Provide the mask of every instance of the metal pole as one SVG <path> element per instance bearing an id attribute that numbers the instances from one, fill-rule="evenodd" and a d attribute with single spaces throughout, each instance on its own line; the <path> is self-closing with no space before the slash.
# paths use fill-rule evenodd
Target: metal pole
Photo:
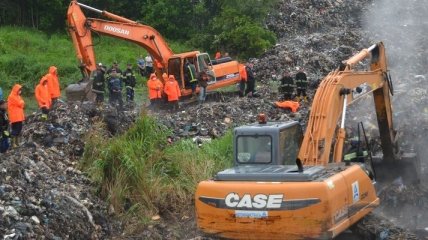
<path id="1" fill-rule="evenodd" d="M 341 128 L 344 129 L 345 121 L 347 106 L 347 94 L 344 94 L 344 101 L 342 115 L 341 124 Z"/>
<path id="2" fill-rule="evenodd" d="M 378 45 L 374 44 L 368 48 L 369 53 L 370 52 L 375 48 L 376 48 L 376 46 Z"/>
<path id="3" fill-rule="evenodd" d="M 77 3 L 78 5 L 84 8 L 98 13 L 101 14 L 103 13 L 103 11 L 89 6 L 81 3 Z"/>

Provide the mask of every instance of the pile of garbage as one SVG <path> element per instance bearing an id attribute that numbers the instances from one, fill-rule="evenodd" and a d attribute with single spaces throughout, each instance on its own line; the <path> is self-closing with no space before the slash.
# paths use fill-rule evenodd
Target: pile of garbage
<path id="1" fill-rule="evenodd" d="M 302 104 L 299 112 L 293 113 L 288 109 L 281 109 L 274 106 L 273 102 L 277 101 L 276 96 L 269 95 L 269 86 L 265 85 L 261 85 L 258 91 L 261 97 L 253 98 L 243 98 L 228 96 L 221 101 L 209 101 L 201 105 L 187 105 L 177 112 L 171 113 L 167 111 L 159 111 L 154 113 L 162 124 L 166 126 L 173 131 L 173 136 L 175 139 L 196 137 L 209 138 L 216 138 L 222 136 L 230 129 L 242 125 L 256 122 L 258 114 L 263 113 L 268 117 L 269 121 L 285 121 L 292 120 L 299 121 L 304 124 L 308 110 L 307 104 Z"/>
<path id="2" fill-rule="evenodd" d="M 314 0 L 310 1 L 294 0 L 289 1 L 281 1 L 277 7 L 277 11 L 270 14 L 267 21 L 267 27 L 276 33 L 279 38 L 279 40 L 275 47 L 265 52 L 263 56 L 256 61 L 255 67 L 258 77 L 263 81 L 275 80 L 279 78 L 285 70 L 292 72 L 296 72 L 295 68 L 298 67 L 305 69 L 309 79 L 314 85 L 331 71 L 335 69 L 339 66 L 340 62 L 350 57 L 358 51 L 371 45 L 367 40 L 361 24 L 361 17 L 363 12 L 367 10 L 372 0 L 354 1 L 330 0 Z"/>
<path id="3" fill-rule="evenodd" d="M 84 150 L 84 134 L 90 131 L 93 123 L 111 118 L 111 111 L 107 108 L 101 110 L 91 103 L 67 104 L 59 102 L 49 114 L 49 121 L 41 121 L 38 113 L 29 116 L 24 127 L 21 145 L 0 156 L 0 236 L 4 236 L 3 239 L 34 239 L 44 235 L 47 239 L 102 239 L 111 234 L 117 224 L 113 224 L 112 220 L 108 218 L 106 203 L 100 200 L 96 195 L 96 190 L 92 183 L 78 168 L 78 161 Z M 116 122 L 120 122 L 116 131 L 122 131 L 132 122 L 137 113 L 133 111 L 126 111 L 116 116 Z"/>

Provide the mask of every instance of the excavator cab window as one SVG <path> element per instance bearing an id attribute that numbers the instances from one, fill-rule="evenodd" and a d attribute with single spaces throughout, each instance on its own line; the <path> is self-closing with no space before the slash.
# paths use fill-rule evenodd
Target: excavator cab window
<path id="1" fill-rule="evenodd" d="M 170 75 L 174 75 L 175 79 L 178 81 L 180 88 L 183 88 L 184 86 L 184 82 L 181 76 L 182 76 L 181 71 L 182 67 L 181 66 L 181 59 L 177 57 L 178 58 L 170 58 L 168 61 L 168 74 Z"/>
<path id="2" fill-rule="evenodd" d="M 295 163 L 299 150 L 299 148 L 303 139 L 303 134 L 300 126 L 298 125 L 294 125 L 294 126 L 282 130 L 279 135 L 279 145 L 280 149 L 279 150 L 279 163 L 277 164 L 290 165 L 295 165 Z"/>
<path id="3" fill-rule="evenodd" d="M 237 138 L 237 158 L 238 163 L 243 164 L 266 164 L 272 162 L 272 137 L 268 135 L 242 135 Z"/>
<path id="4" fill-rule="evenodd" d="M 216 82 L 216 79 L 214 69 L 213 71 L 211 60 L 208 54 L 207 53 L 197 54 L 197 66 L 198 72 L 205 71 L 208 73 L 209 79 L 208 84 L 211 84 Z"/>

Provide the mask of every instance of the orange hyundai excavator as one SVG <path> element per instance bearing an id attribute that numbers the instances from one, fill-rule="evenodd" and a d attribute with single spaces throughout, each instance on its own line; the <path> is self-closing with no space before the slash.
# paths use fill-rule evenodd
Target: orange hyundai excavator
<path id="1" fill-rule="evenodd" d="M 68 100 L 75 100 L 94 99 L 89 81 L 89 74 L 96 69 L 95 55 L 93 45 L 92 32 L 132 42 L 142 47 L 151 55 L 154 60 L 154 67 L 159 79 L 162 79 L 161 75 L 165 72 L 169 75 L 174 75 L 178 82 L 183 96 L 191 95 L 191 91 L 184 78 L 184 65 L 187 60 L 195 65 L 197 72 L 207 71 L 210 78 L 207 89 L 210 90 L 232 85 L 240 81 L 239 69 L 242 65 L 228 57 L 215 60 L 211 60 L 208 54 L 195 51 L 178 54 L 174 54 L 160 33 L 151 27 L 126 18 L 79 3 L 74 0 L 70 3 L 67 14 L 68 29 L 73 41 L 76 51 L 83 77 L 83 81 L 77 84 L 70 85 L 66 90 Z M 87 18 L 83 13 L 81 8 L 98 13 L 112 21 L 94 18 Z"/>
<path id="2" fill-rule="evenodd" d="M 380 204 L 376 192 L 376 180 L 383 173 L 384 177 L 396 177 L 394 170 L 404 165 L 412 165 L 416 154 L 404 154 L 397 150 L 396 133 L 393 128 L 391 103 L 392 85 L 387 69 L 384 44 L 378 43 L 343 62 L 339 68 L 326 76 L 321 83 L 315 95 L 304 137 L 299 123 L 294 121 L 284 122 L 267 122 L 262 116 L 258 123 L 234 128 L 234 167 L 217 173 L 213 179 L 200 182 L 197 188 L 195 198 L 197 225 L 203 232 L 225 238 L 240 239 L 332 239 L 361 219 Z M 366 157 L 361 151 L 355 161 L 345 161 L 344 154 L 346 112 L 348 106 L 364 96 L 373 93 L 383 155 L 382 164 L 375 162 L 376 158 L 369 153 Z M 371 55 L 370 69 L 366 71 L 357 71 L 352 68 L 357 64 Z M 363 86 L 367 91 L 362 92 Z"/>

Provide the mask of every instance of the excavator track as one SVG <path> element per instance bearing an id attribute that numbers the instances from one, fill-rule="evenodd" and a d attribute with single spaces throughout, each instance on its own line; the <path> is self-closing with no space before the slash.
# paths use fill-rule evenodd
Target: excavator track
<path id="1" fill-rule="evenodd" d="M 379 240 L 377 239 L 386 240 L 417 240 L 421 238 L 409 230 L 399 226 L 393 223 L 386 218 L 375 213 L 371 213 L 366 216 L 352 227 L 351 228 L 351 232 L 366 240 Z"/>

